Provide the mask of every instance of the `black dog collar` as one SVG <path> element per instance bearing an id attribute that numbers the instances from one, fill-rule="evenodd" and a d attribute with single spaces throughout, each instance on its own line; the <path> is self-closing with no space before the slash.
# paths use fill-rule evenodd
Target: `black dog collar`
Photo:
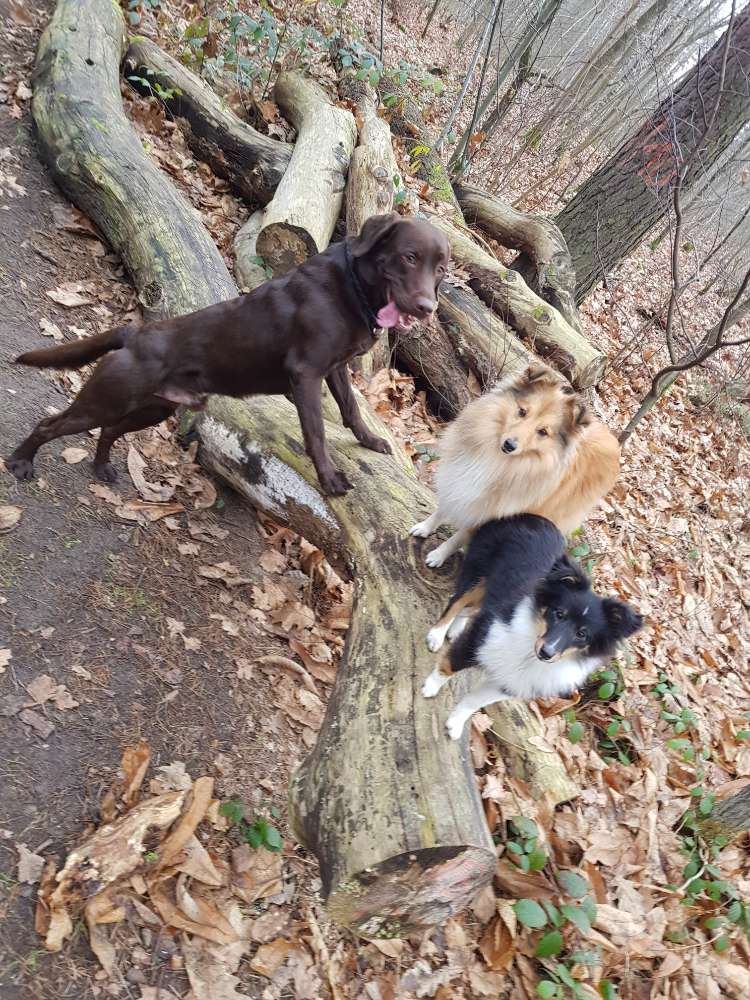
<path id="1" fill-rule="evenodd" d="M 353 258 L 350 247 L 349 242 L 345 240 L 345 257 L 347 269 L 357 301 L 363 316 L 369 328 L 373 332 L 380 328 L 381 324 L 378 323 L 377 316 L 371 307 L 361 283 L 355 271 Z"/>

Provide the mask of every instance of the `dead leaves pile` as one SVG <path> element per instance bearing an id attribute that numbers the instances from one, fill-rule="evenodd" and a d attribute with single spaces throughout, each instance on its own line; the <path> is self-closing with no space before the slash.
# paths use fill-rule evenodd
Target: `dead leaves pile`
<path id="1" fill-rule="evenodd" d="M 152 998 L 164 976 L 185 969 L 195 1000 L 239 1000 L 246 995 L 236 991 L 238 965 L 255 941 L 279 950 L 275 933 L 289 928 L 271 911 L 266 912 L 256 933 L 246 907 L 279 893 L 282 883 L 282 857 L 265 850 L 232 849 L 224 834 L 228 826 L 213 795 L 213 778 L 206 776 L 191 780 L 180 764 L 159 768 L 146 793 L 142 791 L 151 756 L 148 747 L 143 743 L 124 752 L 120 777 L 101 803 L 101 825 L 87 834 L 58 870 L 55 859 L 50 857 L 40 871 L 40 858 L 19 844 L 19 869 L 30 882 L 41 876 L 35 924 L 49 951 L 60 951 L 73 932 L 75 920 L 82 914 L 88 929 L 89 942 L 108 979 L 141 985 L 141 998 Z M 275 964 L 261 955 L 254 966 L 269 978 L 301 943 L 284 938 L 282 962 Z M 150 957 L 144 950 L 144 943 L 151 947 Z"/>

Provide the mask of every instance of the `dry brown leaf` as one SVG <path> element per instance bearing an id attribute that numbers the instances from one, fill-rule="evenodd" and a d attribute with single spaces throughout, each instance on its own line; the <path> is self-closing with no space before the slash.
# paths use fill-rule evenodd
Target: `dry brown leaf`
<path id="1" fill-rule="evenodd" d="M 55 289 L 46 292 L 47 296 L 57 303 L 67 308 L 72 308 L 92 304 L 92 299 L 81 293 L 82 287 L 81 282 L 68 282 L 62 284 Z"/>
<path id="2" fill-rule="evenodd" d="M 514 939 L 505 923 L 498 916 L 489 926 L 485 932 L 479 944 L 479 949 L 487 965 L 492 971 L 499 972 L 504 971 L 509 968 L 513 960 L 515 952 L 515 943 Z"/>
<path id="3" fill-rule="evenodd" d="M 127 456 L 127 465 L 129 474 L 134 485 L 143 500 L 155 503 L 159 503 L 170 500 L 175 491 L 175 486 L 157 485 L 146 480 L 144 473 L 147 467 L 146 462 L 134 446 L 130 444 Z"/>
<path id="4" fill-rule="evenodd" d="M 252 922 L 250 934 L 255 943 L 266 943 L 280 936 L 290 923 L 290 915 L 284 907 L 271 907 L 268 911 L 257 918 Z"/>
<path id="5" fill-rule="evenodd" d="M 258 665 L 278 667 L 291 672 L 301 678 L 302 682 L 311 694 L 318 698 L 318 690 L 305 668 L 291 660 L 285 657 L 274 655 L 270 655 L 259 658 L 256 662 Z"/>
<path id="6" fill-rule="evenodd" d="M 17 874 L 18 881 L 23 884 L 35 884 L 40 880 L 45 864 L 45 859 L 41 856 L 30 851 L 25 843 L 17 843 L 15 846 L 18 853 Z"/>
<path id="7" fill-rule="evenodd" d="M 178 856 L 185 846 L 197 827 L 204 817 L 212 796 L 214 779 L 208 776 L 197 778 L 193 785 L 192 794 L 187 811 L 180 818 L 179 822 L 163 843 L 160 849 L 160 860 L 163 866 L 167 866 L 175 862 Z"/>
<path id="8" fill-rule="evenodd" d="M 274 941 L 260 946 L 250 963 L 250 967 L 255 971 L 270 979 L 284 963 L 294 947 L 292 943 L 283 938 L 279 938 Z"/>
<path id="9" fill-rule="evenodd" d="M 120 818 L 99 828 L 68 855 L 64 866 L 57 876 L 57 887 L 50 897 L 50 926 L 45 942 L 47 950 L 58 951 L 74 926 L 67 909 L 142 865 L 146 839 L 156 831 L 166 829 L 178 817 L 186 796 L 184 791 L 174 791 L 141 802 Z"/>
<path id="10" fill-rule="evenodd" d="M 62 332 L 56 324 L 46 318 L 39 319 L 40 333 L 44 336 L 52 337 L 56 342 L 62 340 L 63 336 Z"/>
<path id="11" fill-rule="evenodd" d="M 185 874 L 207 885 L 218 887 L 225 882 L 205 847 L 200 842 L 193 834 L 184 847 L 185 858 L 176 865 L 176 870 Z"/>
<path id="12" fill-rule="evenodd" d="M 176 904 L 170 893 L 174 890 L 175 880 L 171 880 L 171 886 L 157 879 L 149 881 L 149 896 L 160 916 L 167 926 L 193 934 L 217 944 L 226 946 L 237 942 L 237 934 L 232 928 L 229 933 L 224 930 L 210 924 L 198 923 L 185 916 Z"/>
<path id="13" fill-rule="evenodd" d="M 67 447 L 60 452 L 61 457 L 66 464 L 76 464 L 86 460 L 89 456 L 87 449 L 76 447 Z"/>
<path id="14" fill-rule="evenodd" d="M 161 519 L 184 511 L 184 505 L 175 502 L 167 503 L 156 503 L 133 499 L 125 501 L 121 508 L 116 511 L 118 516 L 125 517 L 127 512 L 131 512 L 144 515 L 148 521 L 155 522 Z"/>
<path id="15" fill-rule="evenodd" d="M 22 514 L 22 509 L 13 505 L 0 505 L 0 532 L 8 531 L 14 527 L 20 519 Z"/>
<path id="16" fill-rule="evenodd" d="M 188 790 L 192 787 L 192 779 L 186 770 L 184 762 L 180 761 L 176 761 L 168 765 L 163 765 L 156 768 L 159 783 L 162 785 L 164 790 L 175 790 L 179 789 Z"/>
<path id="17" fill-rule="evenodd" d="M 235 975 L 240 961 L 249 945 L 249 937 L 247 931 L 248 920 L 244 917 L 235 901 L 230 900 L 222 904 L 222 914 L 234 931 L 237 941 L 225 947 L 196 938 L 183 938 L 181 947 L 194 1000 L 249 1000 L 246 994 L 237 992 L 239 981 Z"/>
<path id="18" fill-rule="evenodd" d="M 48 701 L 52 701 L 60 710 L 69 710 L 78 706 L 78 702 L 73 699 L 70 693 L 64 685 L 57 684 L 49 675 L 39 675 L 27 685 L 27 690 L 35 705 L 41 705 Z"/>
<path id="19" fill-rule="evenodd" d="M 6 648 L 0 648 L 0 674 L 4 673 L 5 670 L 10 662 L 12 658 L 12 653 L 10 649 Z"/>
<path id="20" fill-rule="evenodd" d="M 112 976 L 116 966 L 116 952 L 109 933 L 102 925 L 121 921 L 125 916 L 125 911 L 113 904 L 111 897 L 112 886 L 88 900 L 84 908 L 84 914 L 88 929 L 90 946 L 108 976 Z"/>
<path id="21" fill-rule="evenodd" d="M 237 567 L 226 561 L 212 565 L 203 565 L 199 566 L 197 572 L 199 576 L 207 579 L 220 580 L 230 588 L 251 583 L 253 580 L 241 576 Z"/>
<path id="22" fill-rule="evenodd" d="M 258 560 L 259 565 L 267 572 L 280 573 L 287 567 L 287 562 L 284 556 L 277 549 L 268 549 L 262 553 Z"/>
<path id="23" fill-rule="evenodd" d="M 232 885 L 237 895 L 248 903 L 277 894 L 282 889 L 282 858 L 280 853 L 269 851 L 263 847 L 253 850 L 246 843 L 232 850 Z"/>
<path id="24" fill-rule="evenodd" d="M 204 925 L 220 932 L 228 943 L 234 939 L 235 933 L 229 921 L 222 915 L 214 904 L 203 898 L 195 891 L 191 892 L 188 888 L 188 875 L 181 873 L 177 879 L 175 887 L 175 902 L 183 914 L 196 925 Z"/>
<path id="25" fill-rule="evenodd" d="M 32 729 L 45 741 L 54 730 L 55 726 L 41 714 L 31 709 L 25 709 L 19 713 L 18 718 Z"/>

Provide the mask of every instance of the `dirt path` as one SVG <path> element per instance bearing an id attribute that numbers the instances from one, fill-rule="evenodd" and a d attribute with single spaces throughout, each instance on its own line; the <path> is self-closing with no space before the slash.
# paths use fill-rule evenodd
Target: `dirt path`
<path id="1" fill-rule="evenodd" d="M 35 885 L 18 882 L 18 843 L 40 853 L 64 855 L 89 822 L 96 821 L 101 794 L 114 778 L 123 748 L 143 738 L 151 745 L 155 766 L 181 759 L 190 774 L 213 773 L 223 795 L 237 794 L 254 807 L 284 806 L 288 771 L 305 749 L 299 733 L 277 707 L 280 680 L 251 666 L 260 654 L 290 652 L 266 612 L 310 592 L 310 580 L 287 560 L 294 542 L 285 537 L 271 550 L 258 531 L 254 515 L 234 495 L 213 489 L 166 433 L 144 432 L 135 442 L 147 465 L 145 477 L 186 509 L 153 524 L 121 504 L 138 496 L 125 469 L 126 444 L 118 446 L 115 459 L 122 478 L 112 493 L 91 493 L 93 437 L 85 435 L 53 444 L 40 453 L 35 482 L 20 485 L 0 466 L 0 504 L 21 508 L 20 522 L 0 538 L 0 648 L 12 654 L 0 675 L 0 920 L 3 924 L 0 985 L 2 999 L 97 996 L 96 966 L 80 933 L 62 957 L 47 955 L 33 929 Z M 68 340 L 72 326 L 90 333 L 119 323 L 135 303 L 121 267 L 100 242 L 76 226 L 76 217 L 37 159 L 27 96 L 33 51 L 44 10 L 28 26 L 15 20 L 0 8 L 0 191 L 0 287 L 3 307 L 0 311 L 0 454 L 6 455 L 49 408 L 62 409 L 77 383 L 66 372 L 57 377 L 11 364 L 17 353 L 52 342 L 39 334 L 54 324 Z M 90 303 L 66 309 L 45 294 L 69 283 Z M 270 587 L 276 588 L 259 612 L 251 600 L 252 584 Z M 70 447 L 86 449 L 88 459 L 67 465 L 60 453 Z M 278 554 L 267 574 L 257 563 L 264 551 Z M 225 566 L 213 579 L 197 574 L 198 566 Z M 104 995 L 141 996 L 125 984 Z M 144 971 L 145 983 L 156 982 L 157 968 Z"/>

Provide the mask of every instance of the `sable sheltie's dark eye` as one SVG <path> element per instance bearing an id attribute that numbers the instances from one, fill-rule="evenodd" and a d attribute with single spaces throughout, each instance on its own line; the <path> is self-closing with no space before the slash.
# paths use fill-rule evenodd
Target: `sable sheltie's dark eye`
<path id="1" fill-rule="evenodd" d="M 416 263 L 416 255 L 411 252 L 407 252 L 403 254 L 403 258 L 408 264 L 413 265 Z"/>
<path id="2" fill-rule="evenodd" d="M 562 609 L 556 609 L 553 613 L 555 618 L 558 620 L 563 620 L 566 616 L 566 612 Z"/>
<path id="3" fill-rule="evenodd" d="M 523 407 L 519 407 L 518 410 L 518 415 L 520 418 L 524 418 L 527 414 L 527 410 Z"/>
<path id="4" fill-rule="evenodd" d="M 548 430 L 545 428 L 540 428 L 537 433 L 541 437 L 547 437 L 548 435 Z"/>
<path id="5" fill-rule="evenodd" d="M 579 628 L 576 633 L 576 637 L 578 640 L 585 641 L 588 639 L 588 630 L 585 628 Z"/>

